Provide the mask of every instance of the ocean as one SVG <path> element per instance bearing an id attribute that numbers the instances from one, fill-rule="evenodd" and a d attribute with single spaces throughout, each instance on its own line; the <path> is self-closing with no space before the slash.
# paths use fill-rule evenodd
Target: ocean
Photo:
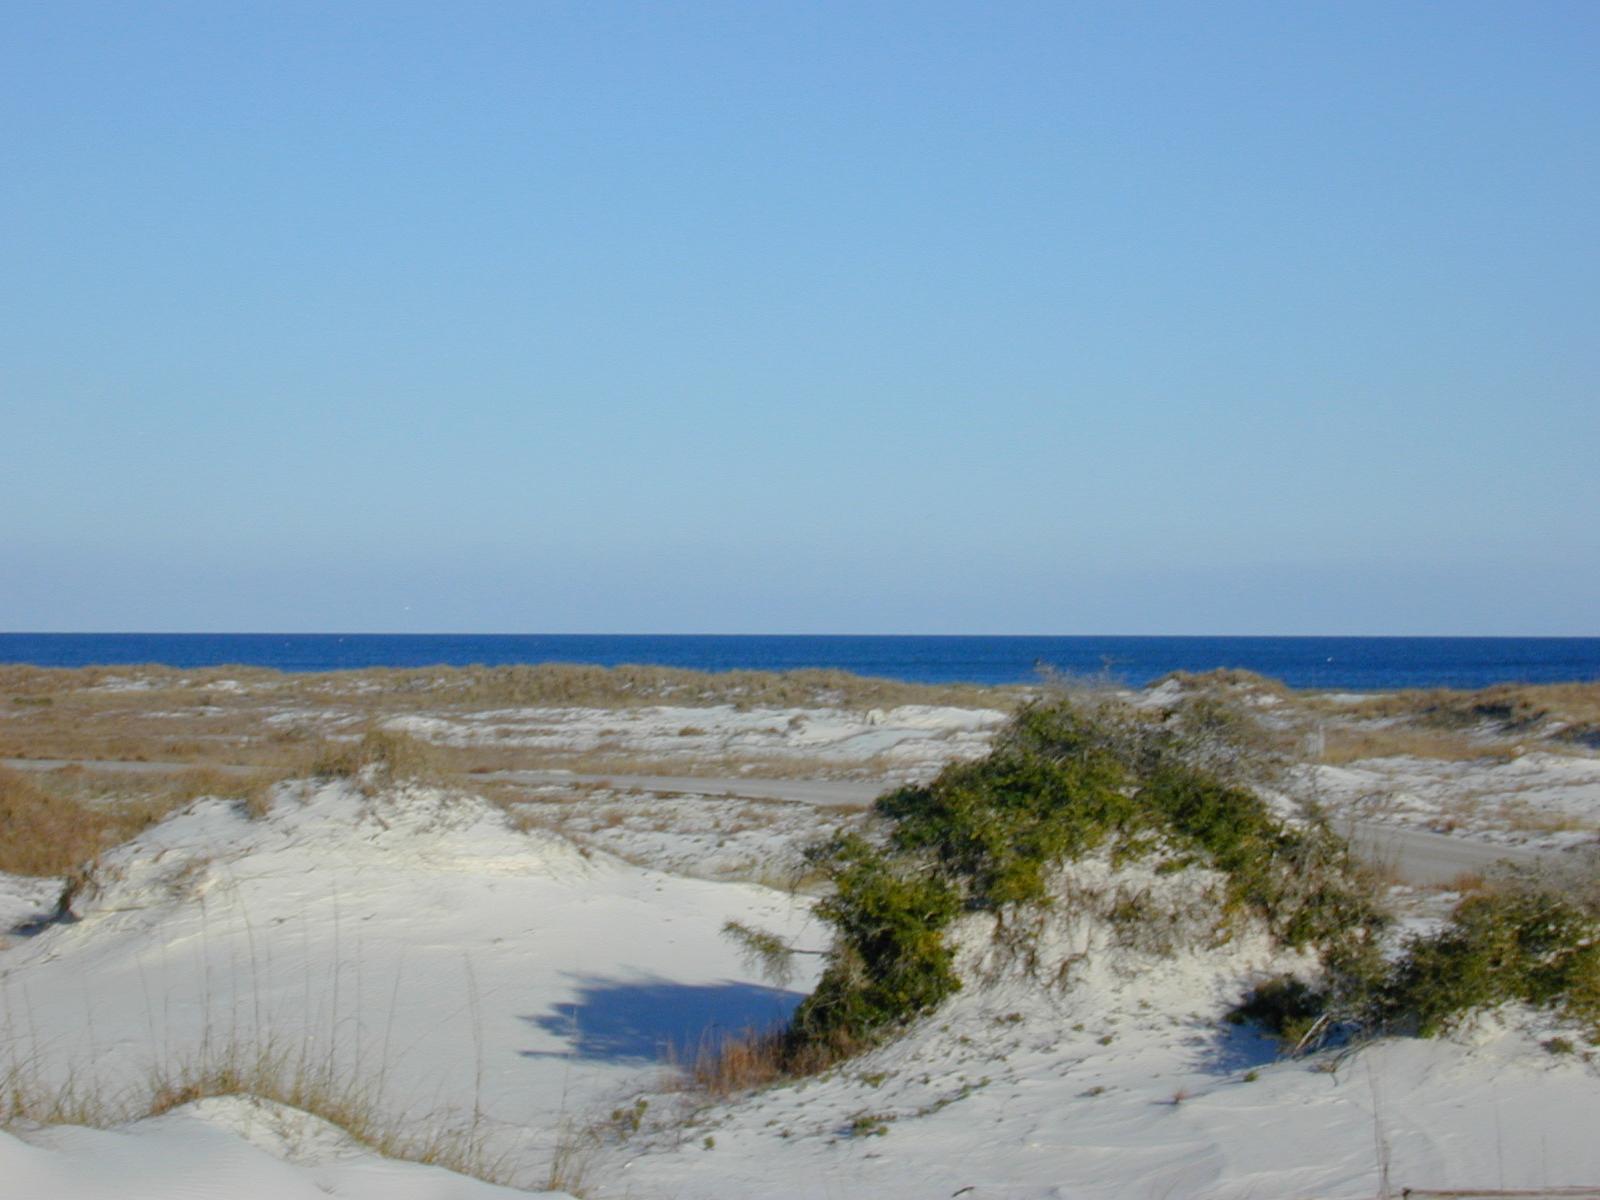
<path id="1" fill-rule="evenodd" d="M 1538 683 L 1600 680 L 1600 638 L 949 636 L 279 634 L 0 633 L 0 661 L 55 667 L 155 663 L 181 668 L 241 664 L 299 673 L 376 667 L 530 663 L 652 664 L 710 671 L 827 668 L 915 682 L 1028 683 L 1047 670 L 1143 685 L 1173 670 L 1247 669 L 1299 688 L 1366 690 L 1442 687 L 1477 688 L 1500 682 Z"/>

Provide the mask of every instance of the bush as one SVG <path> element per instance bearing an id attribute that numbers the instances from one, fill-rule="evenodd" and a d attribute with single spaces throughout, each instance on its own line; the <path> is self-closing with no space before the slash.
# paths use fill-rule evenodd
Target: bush
<path id="1" fill-rule="evenodd" d="M 1285 977 L 1262 984 L 1234 1011 L 1233 1018 L 1258 1023 L 1289 1044 L 1298 1044 L 1313 1025 L 1340 1026 L 1362 1033 L 1414 1033 L 1428 1038 L 1449 1031 L 1471 1014 L 1515 1002 L 1550 1010 L 1589 1029 L 1600 1040 L 1600 906 L 1593 893 L 1548 879 L 1524 878 L 1503 881 L 1464 898 L 1439 931 L 1409 939 L 1396 961 L 1386 963 L 1371 944 L 1343 945 L 1325 960 L 1324 977 L 1318 987 Z"/>
<path id="2" fill-rule="evenodd" d="M 1002 916 L 1021 907 L 1049 908 L 1051 871 L 1096 850 L 1123 861 L 1160 850 L 1169 866 L 1205 865 L 1227 876 L 1227 913 L 1260 918 L 1289 945 L 1315 947 L 1342 961 L 1358 962 L 1384 917 L 1343 841 L 1321 824 L 1290 829 L 1248 788 L 1189 761 L 1203 744 L 1202 761 L 1237 765 L 1247 758 L 1219 750 L 1227 722 L 1211 714 L 1199 723 L 1163 717 L 1105 703 L 1086 708 L 1058 698 L 1026 705 L 1015 715 L 984 760 L 949 766 L 928 785 L 901 788 L 880 798 L 874 811 L 888 826 L 881 847 L 850 834 L 813 848 L 807 859 L 836 885 L 816 911 L 834 930 L 834 944 L 818 990 L 797 1011 L 791 1033 L 799 1042 L 867 1043 L 892 1026 L 928 1010 L 959 988 L 943 932 L 961 911 L 987 911 Z"/>
<path id="3" fill-rule="evenodd" d="M 1514 1001 L 1553 1010 L 1600 1033 L 1600 913 L 1552 883 L 1521 879 L 1467 897 L 1459 903 L 1447 925 L 1436 934 L 1412 939 L 1385 988 L 1379 1014 L 1388 1026 L 1412 1026 L 1424 1037 L 1446 1031 L 1468 1013 Z"/>
<path id="4" fill-rule="evenodd" d="M 836 891 L 817 905 L 816 914 L 835 929 L 835 944 L 817 989 L 798 1008 L 791 1027 L 799 1042 L 843 1047 L 868 1038 L 883 1027 L 932 1008 L 959 988 L 950 947 L 944 942 L 943 931 L 961 910 L 960 896 L 941 876 L 914 873 L 855 834 L 845 834 L 814 850 L 807 857 L 825 870 Z"/>
<path id="5" fill-rule="evenodd" d="M 1247 999 L 1230 1013 L 1229 1019 L 1238 1025 L 1247 1022 L 1267 1028 L 1288 1045 L 1297 1045 L 1307 1038 L 1328 1011 L 1328 996 L 1310 984 L 1292 976 L 1282 975 L 1257 986 Z"/>

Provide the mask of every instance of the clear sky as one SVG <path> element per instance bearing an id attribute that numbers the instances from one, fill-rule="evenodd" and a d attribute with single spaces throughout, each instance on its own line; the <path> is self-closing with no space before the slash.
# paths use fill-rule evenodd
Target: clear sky
<path id="1" fill-rule="evenodd" d="M 1600 6 L 1592 3 L 480 3 L 99 3 L 9 0 L 0 45 L 0 629 L 567 632 L 1600 634 Z"/>

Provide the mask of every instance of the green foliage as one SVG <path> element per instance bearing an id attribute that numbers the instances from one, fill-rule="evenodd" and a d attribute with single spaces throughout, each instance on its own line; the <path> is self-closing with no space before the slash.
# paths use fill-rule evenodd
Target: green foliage
<path id="1" fill-rule="evenodd" d="M 1556 887 L 1525 880 L 1463 898 L 1446 926 L 1434 935 L 1412 939 L 1385 990 L 1380 1014 L 1391 1024 L 1414 1024 L 1419 1034 L 1430 1037 L 1447 1029 L 1467 1013 L 1513 1001 L 1559 1010 L 1564 1016 L 1600 1030 L 1600 914 Z"/>
<path id="2" fill-rule="evenodd" d="M 1117 829 L 1133 823 L 1135 811 L 1130 797 L 1119 788 L 1124 775 L 1103 751 L 1060 760 L 1020 749 L 946 769 L 931 786 L 902 788 L 879 799 L 876 811 L 893 822 L 892 847 L 908 855 L 930 854 L 944 873 L 960 881 L 967 902 L 988 909 L 1044 899 L 1044 869 L 1095 848 Z"/>
<path id="3" fill-rule="evenodd" d="M 1162 817 L 1169 832 L 1203 852 L 1215 868 L 1227 873 L 1230 904 L 1261 914 L 1278 937 L 1293 947 L 1337 943 L 1380 927 L 1386 920 L 1345 841 L 1321 824 L 1291 829 L 1278 820 L 1263 801 L 1242 787 L 1224 784 L 1192 769 L 1165 763 L 1140 793 L 1140 799 Z"/>
<path id="4" fill-rule="evenodd" d="M 1343 842 L 1324 828 L 1289 829 L 1239 779 L 1248 754 L 1226 751 L 1238 714 L 1217 707 L 1179 720 L 1108 703 L 1080 707 L 1060 698 L 1020 708 L 983 760 L 949 766 L 928 785 L 903 787 L 880 798 L 874 810 L 887 826 L 881 846 L 851 833 L 811 849 L 807 859 L 836 889 L 816 910 L 836 935 L 819 987 L 797 1012 L 790 1035 L 804 1044 L 858 1045 L 939 1003 L 959 987 L 943 932 L 960 912 L 1050 905 L 1049 874 L 1060 865 L 1101 849 L 1123 860 L 1161 848 L 1167 863 L 1208 865 L 1226 874 L 1230 910 L 1258 914 L 1289 944 L 1335 947 L 1348 955 L 1383 918 L 1354 870 Z M 1193 765 L 1194 757 L 1230 766 L 1226 777 Z"/>
<path id="5" fill-rule="evenodd" d="M 1291 1047 L 1301 1042 L 1328 1010 L 1328 998 L 1326 993 L 1295 977 L 1285 975 L 1271 979 L 1257 987 L 1246 1000 L 1229 1014 L 1229 1019 L 1235 1023 L 1252 1023 L 1268 1030 Z"/>
<path id="6" fill-rule="evenodd" d="M 747 967 L 758 970 L 776 986 L 785 987 L 794 975 L 793 959 L 796 952 L 781 937 L 768 931 L 757 929 L 738 921 L 730 919 L 722 927 L 723 936 L 735 942 L 739 948 L 741 957 Z"/>
<path id="7" fill-rule="evenodd" d="M 1593 896 L 1551 881 L 1524 878 L 1509 881 L 1463 898 L 1440 931 L 1410 939 L 1397 961 L 1387 963 L 1370 943 L 1341 943 L 1325 959 L 1324 979 L 1317 987 L 1286 977 L 1261 984 L 1232 1016 L 1257 1023 L 1294 1046 L 1317 1021 L 1375 1031 L 1414 1032 L 1427 1038 L 1447 1031 L 1468 1015 L 1514 1001 L 1552 1010 L 1600 1035 L 1600 907 Z"/>
<path id="8" fill-rule="evenodd" d="M 805 1042 L 841 1045 L 863 1040 L 888 1024 L 909 1018 L 938 1004 L 960 987 L 952 966 L 953 954 L 942 933 L 960 910 L 960 897 L 945 879 L 935 874 L 917 873 L 854 834 L 844 834 L 811 851 L 808 857 L 828 874 L 836 891 L 817 905 L 817 915 L 835 928 L 836 945 L 817 988 L 795 1013 L 792 1029 Z"/>

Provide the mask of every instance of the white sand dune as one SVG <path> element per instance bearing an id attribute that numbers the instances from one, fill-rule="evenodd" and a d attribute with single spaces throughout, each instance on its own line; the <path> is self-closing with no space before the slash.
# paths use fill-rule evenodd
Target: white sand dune
<path id="1" fill-rule="evenodd" d="M 783 862 L 823 819 L 799 804 L 768 820 L 735 798 L 605 795 L 604 805 L 654 804 L 640 819 L 597 811 L 593 824 L 631 854 L 679 874 L 634 865 L 544 831 L 520 832 L 498 807 L 473 797 L 412 786 L 368 795 L 352 783 L 283 784 L 267 817 L 251 821 L 236 804 L 202 800 L 105 856 L 71 921 L 12 936 L 0 950 L 0 1070 L 52 1087 L 70 1082 L 132 1109 L 155 1072 L 266 1045 L 287 1062 L 327 1064 L 413 1130 L 470 1125 L 518 1184 L 541 1186 L 558 1151 L 582 1144 L 591 1197 L 980 1197 L 1372 1197 L 1388 1186 L 1529 1188 L 1600 1183 L 1600 1070 L 1578 1033 L 1522 1010 L 1490 1015 L 1453 1040 L 1388 1039 L 1351 1051 L 1278 1062 L 1273 1044 L 1223 1019 L 1251 979 L 1283 963 L 1249 937 L 1209 952 L 1152 960 L 1093 946 L 1065 991 L 1009 975 L 986 987 L 974 983 L 892 1043 L 820 1077 L 695 1110 L 662 1086 L 671 1047 L 785 1016 L 813 980 L 774 989 L 750 971 L 718 931 L 731 917 L 819 947 L 808 901 L 753 884 L 688 878 L 721 853 L 740 871 Z M 214 1097 L 105 1129 L 22 1126 L 0 1135 L 0 1198 L 250 1200 L 314 1195 L 480 1200 L 506 1191 L 438 1168 L 382 1158 L 317 1117 L 252 1097 Z M 1524 794 L 1589 784 L 1583 758 L 1426 765 L 1441 789 L 1426 805 L 1488 774 Z M 52 886 L 0 878 L 0 918 L 9 927 L 54 908 Z M 987 736 L 986 719 L 954 724 L 929 716 L 946 752 Z M 670 728 L 679 715 L 651 715 L 649 738 L 695 740 Z M 637 1131 L 605 1117 L 648 1098 Z M 1540 1043 L 1566 1037 L 1573 1052 L 1549 1053 Z"/>
<path id="2" fill-rule="evenodd" d="M 232 804 L 202 801 L 107 856 L 92 892 L 75 904 L 82 919 L 18 939 L 0 953 L 1 1065 L 22 1063 L 49 1084 L 74 1079 L 111 1098 L 134 1092 L 158 1069 L 231 1047 L 273 1046 L 381 1089 L 380 1105 L 424 1125 L 463 1121 L 476 1110 L 495 1156 L 510 1155 L 534 1174 L 548 1161 L 562 1124 L 657 1078 L 670 1044 L 691 1047 L 710 1030 L 779 1021 L 798 998 L 753 979 L 718 931 L 734 917 L 802 934 L 808 907 L 771 890 L 677 878 L 591 855 L 548 833 L 516 833 L 497 809 L 475 799 L 416 789 L 369 799 L 347 784 L 284 789 L 269 819 L 252 823 Z M 67 1138 L 48 1130 L 28 1140 L 72 1149 L 99 1146 L 104 1134 Z"/>

